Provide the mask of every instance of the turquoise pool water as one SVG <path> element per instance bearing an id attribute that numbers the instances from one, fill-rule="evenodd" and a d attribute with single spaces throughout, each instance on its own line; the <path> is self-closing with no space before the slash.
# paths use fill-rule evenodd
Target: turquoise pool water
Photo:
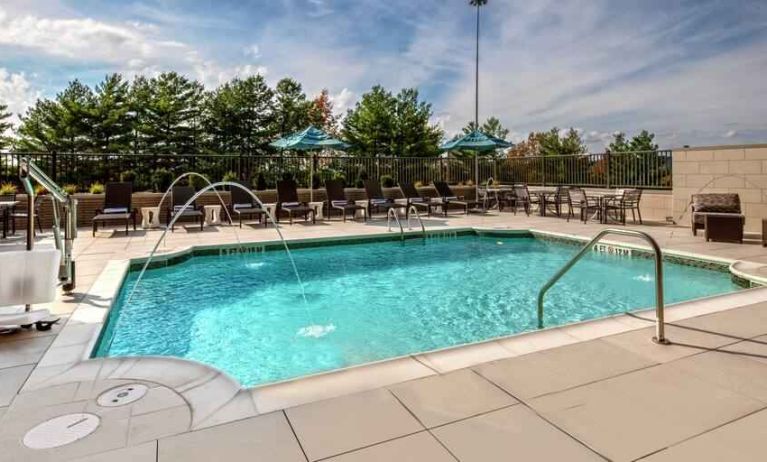
<path id="1" fill-rule="evenodd" d="M 224 256 L 197 256 L 171 267 L 148 270 L 129 305 L 124 303 L 137 278 L 137 271 L 129 274 L 96 351 L 97 356 L 166 355 L 196 360 L 222 369 L 248 387 L 388 358 L 483 340 L 535 329 L 537 289 L 580 248 L 576 246 L 532 237 L 482 237 L 473 235 L 429 240 L 390 241 L 299 249 L 293 251 L 309 303 L 305 304 L 285 252 L 278 251 Z M 585 320 L 655 305 L 652 259 L 594 253 L 586 257 L 547 294 L 545 325 L 550 326 Z M 666 304 L 738 290 L 727 273 L 667 262 L 665 266 Z"/>

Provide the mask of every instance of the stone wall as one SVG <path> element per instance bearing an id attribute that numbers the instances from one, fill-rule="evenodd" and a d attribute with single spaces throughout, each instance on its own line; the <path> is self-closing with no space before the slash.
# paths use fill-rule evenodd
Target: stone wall
<path id="1" fill-rule="evenodd" d="M 767 144 L 755 145 L 719 146 L 675 149 L 673 153 L 673 210 L 674 218 L 679 224 L 690 226 L 690 203 L 692 194 L 701 193 L 735 193 L 739 194 L 744 215 L 746 216 L 746 232 L 761 232 L 761 218 L 767 218 Z"/>

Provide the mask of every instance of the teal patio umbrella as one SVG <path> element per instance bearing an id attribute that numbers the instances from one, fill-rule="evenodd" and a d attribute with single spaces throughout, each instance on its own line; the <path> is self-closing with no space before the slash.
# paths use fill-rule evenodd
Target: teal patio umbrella
<path id="1" fill-rule="evenodd" d="M 270 143 L 270 146 L 285 150 L 311 150 L 334 149 L 342 150 L 349 148 L 348 144 L 331 136 L 323 131 L 313 126 L 310 126 L 305 129 L 282 138 Z"/>
<path id="2" fill-rule="evenodd" d="M 311 125 L 305 129 L 282 138 L 270 143 L 270 146 L 284 150 L 299 150 L 304 151 L 330 149 L 343 150 L 351 147 L 346 143 L 332 137 L 325 132 Z M 314 166 L 312 161 L 310 176 L 310 200 L 313 200 L 313 186 Z"/>
<path id="3" fill-rule="evenodd" d="M 513 143 L 484 133 L 478 130 L 475 130 L 463 136 L 456 138 L 445 143 L 439 148 L 444 151 L 461 150 L 475 151 L 475 178 L 476 197 L 479 197 L 479 169 L 478 156 L 476 153 L 480 152 L 513 147 Z"/>

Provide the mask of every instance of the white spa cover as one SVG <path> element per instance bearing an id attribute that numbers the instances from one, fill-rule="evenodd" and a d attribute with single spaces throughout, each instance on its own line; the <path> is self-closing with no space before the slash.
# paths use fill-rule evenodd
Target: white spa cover
<path id="1" fill-rule="evenodd" d="M 6 306 L 45 303 L 55 300 L 61 254 L 57 249 L 40 249 L 31 251 L 16 251 L 0 252 L 0 307 Z"/>

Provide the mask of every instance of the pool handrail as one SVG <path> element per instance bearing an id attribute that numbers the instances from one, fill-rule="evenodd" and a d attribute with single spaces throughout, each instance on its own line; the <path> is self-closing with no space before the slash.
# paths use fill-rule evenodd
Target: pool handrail
<path id="1" fill-rule="evenodd" d="M 426 238 L 425 227 L 418 211 L 416 207 L 411 204 L 408 209 L 408 216 L 407 220 L 408 230 L 412 230 L 411 220 L 413 213 L 420 224 L 424 238 Z"/>
<path id="2" fill-rule="evenodd" d="M 394 207 L 390 207 L 387 212 L 387 229 L 390 233 L 391 229 L 391 219 L 393 216 L 396 222 L 399 227 L 401 238 L 401 240 L 404 240 L 404 230 L 397 213 L 397 209 Z"/>
<path id="3" fill-rule="evenodd" d="M 665 336 L 664 305 L 663 266 L 662 252 L 655 239 L 646 232 L 629 229 L 618 229 L 610 228 L 601 231 L 593 238 L 554 275 L 544 285 L 540 290 L 538 296 L 538 329 L 544 328 L 543 318 L 544 312 L 544 297 L 548 290 L 606 235 L 611 234 L 640 237 L 648 243 L 653 251 L 655 264 L 656 308 L 656 334 L 652 339 L 655 343 L 668 344 L 669 342 Z"/>

